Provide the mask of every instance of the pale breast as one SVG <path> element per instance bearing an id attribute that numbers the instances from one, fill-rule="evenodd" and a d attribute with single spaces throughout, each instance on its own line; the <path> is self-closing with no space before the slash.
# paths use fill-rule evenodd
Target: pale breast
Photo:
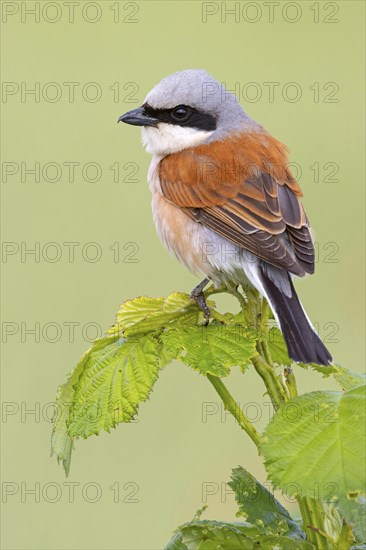
<path id="1" fill-rule="evenodd" d="M 151 162 L 148 175 L 148 179 L 152 195 L 152 205 L 153 217 L 157 232 L 161 240 L 170 252 L 193 273 L 200 273 L 206 276 L 211 274 L 212 267 L 205 253 L 206 242 L 205 241 L 205 229 L 198 223 L 191 219 L 179 208 L 167 201 L 162 194 L 159 181 L 159 175 L 158 170 L 161 157 L 155 156 Z"/>

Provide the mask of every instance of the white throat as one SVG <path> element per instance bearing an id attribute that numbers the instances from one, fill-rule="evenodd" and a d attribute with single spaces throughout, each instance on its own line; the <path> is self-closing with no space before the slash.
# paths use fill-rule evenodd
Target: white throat
<path id="1" fill-rule="evenodd" d="M 165 156 L 165 155 L 175 153 L 187 148 L 202 144 L 214 131 L 208 131 L 164 123 L 159 123 L 157 127 L 143 127 L 142 132 L 142 141 L 148 153 Z"/>

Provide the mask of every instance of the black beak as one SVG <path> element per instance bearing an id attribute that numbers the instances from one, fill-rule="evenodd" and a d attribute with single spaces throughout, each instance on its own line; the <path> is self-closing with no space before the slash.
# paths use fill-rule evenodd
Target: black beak
<path id="1" fill-rule="evenodd" d="M 160 121 L 157 119 L 150 116 L 146 114 L 144 106 L 138 108 L 130 111 L 124 114 L 119 117 L 118 122 L 123 122 L 127 124 L 138 126 L 148 126 L 157 127 L 157 125 Z"/>

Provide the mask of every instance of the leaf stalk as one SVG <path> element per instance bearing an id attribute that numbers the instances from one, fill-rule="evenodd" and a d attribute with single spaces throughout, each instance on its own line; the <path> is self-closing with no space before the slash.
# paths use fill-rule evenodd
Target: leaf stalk
<path id="1" fill-rule="evenodd" d="M 256 429 L 252 423 L 241 409 L 238 403 L 236 402 L 223 382 L 220 378 L 207 373 L 207 377 L 224 403 L 225 410 L 231 413 L 239 425 L 249 436 L 258 448 L 258 452 L 260 453 L 260 447 L 263 439 L 261 434 Z"/>

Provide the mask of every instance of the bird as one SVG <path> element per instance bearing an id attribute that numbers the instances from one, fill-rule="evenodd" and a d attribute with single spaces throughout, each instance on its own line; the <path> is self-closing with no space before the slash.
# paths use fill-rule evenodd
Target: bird
<path id="1" fill-rule="evenodd" d="M 296 362 L 329 366 L 333 358 L 316 332 L 301 304 L 293 284 L 293 277 L 314 273 L 314 245 L 309 223 L 301 202 L 302 192 L 288 166 L 288 149 L 245 112 L 234 94 L 228 91 L 223 84 L 201 69 L 185 69 L 163 78 L 147 95 L 142 105 L 120 116 L 118 122 L 142 127 L 142 140 L 147 152 L 153 155 L 148 172 L 148 181 L 152 196 L 152 213 L 157 233 L 168 250 L 194 274 L 204 276 L 203 280 L 192 292 L 191 297 L 195 298 L 208 320 L 209 311 L 202 292 L 210 281 L 216 286 L 224 285 L 252 285 L 267 300 L 284 338 L 290 358 Z"/>

